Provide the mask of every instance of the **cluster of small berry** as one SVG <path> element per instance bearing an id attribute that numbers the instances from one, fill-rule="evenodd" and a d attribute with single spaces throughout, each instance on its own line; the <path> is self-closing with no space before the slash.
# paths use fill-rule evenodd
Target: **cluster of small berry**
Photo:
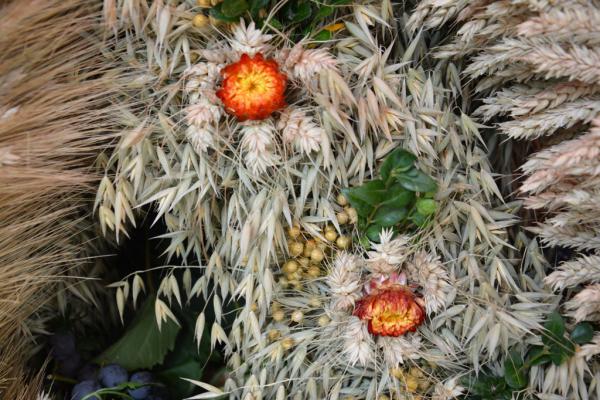
<path id="1" fill-rule="evenodd" d="M 72 388 L 70 400 L 77 400 L 87 399 L 99 400 L 103 389 L 112 389 L 125 392 L 135 400 L 166 400 L 167 396 L 163 387 L 156 385 L 153 375 L 147 371 L 137 371 L 130 376 L 125 368 L 117 364 L 111 364 L 100 367 L 92 363 L 84 363 L 77 349 L 75 337 L 72 332 L 61 332 L 53 335 L 50 339 L 52 349 L 51 353 L 58 366 L 57 372 L 64 377 L 76 379 L 78 383 Z M 135 388 L 126 388 L 126 382 Z"/>

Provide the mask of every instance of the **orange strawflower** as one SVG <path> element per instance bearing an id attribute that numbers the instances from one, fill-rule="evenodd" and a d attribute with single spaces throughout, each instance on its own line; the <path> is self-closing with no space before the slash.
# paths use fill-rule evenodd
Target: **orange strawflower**
<path id="1" fill-rule="evenodd" d="M 423 308 L 418 302 L 422 299 L 417 298 L 410 288 L 405 285 L 405 277 L 394 274 L 389 279 L 373 281 L 369 284 L 369 293 L 357 302 L 354 315 L 368 322 L 368 329 L 371 334 L 383 336 L 399 336 L 407 332 L 413 332 L 424 321 L 425 315 Z"/>
<path id="2" fill-rule="evenodd" d="M 238 62 L 228 65 L 220 71 L 223 78 L 222 88 L 216 93 L 223 103 L 227 112 L 237 117 L 240 121 L 249 120 L 259 120 L 267 118 L 275 111 L 286 105 L 284 95 L 287 79 L 285 75 L 279 71 L 278 65 L 273 59 L 265 60 L 262 54 L 258 53 L 252 58 L 244 53 Z"/>

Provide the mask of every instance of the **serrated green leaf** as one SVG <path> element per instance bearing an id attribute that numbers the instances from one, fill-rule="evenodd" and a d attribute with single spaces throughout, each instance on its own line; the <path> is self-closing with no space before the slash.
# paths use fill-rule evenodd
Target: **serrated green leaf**
<path id="1" fill-rule="evenodd" d="M 412 153 L 400 148 L 395 150 L 387 156 L 381 166 L 380 170 L 380 174 L 383 181 L 387 183 L 391 176 L 393 171 L 396 173 L 401 173 L 407 171 L 413 167 L 416 157 Z"/>
<path id="2" fill-rule="evenodd" d="M 128 370 L 150 369 L 156 365 L 162 363 L 167 353 L 173 349 L 180 327 L 170 319 L 163 323 L 160 332 L 157 325 L 154 312 L 155 297 L 153 296 L 147 299 L 128 329 L 120 339 L 94 360 L 97 364 L 118 363 Z"/>
<path id="3" fill-rule="evenodd" d="M 434 214 L 437 208 L 437 204 L 434 200 L 430 199 L 419 199 L 416 203 L 416 207 L 419 214 L 426 216 L 428 216 Z"/>
<path id="4" fill-rule="evenodd" d="M 221 4 L 221 12 L 227 17 L 233 18 L 241 16 L 245 12 L 249 10 L 249 3 L 245 0 L 224 0 Z"/>
<path id="5" fill-rule="evenodd" d="M 436 191 L 437 189 L 437 183 L 429 176 L 421 171 L 417 170 L 409 170 L 408 172 L 397 176 L 396 177 L 397 182 L 401 184 L 405 189 L 413 191 L 422 193 Z"/>
<path id="6" fill-rule="evenodd" d="M 527 384 L 527 378 L 523 367 L 524 363 L 523 359 L 520 353 L 516 350 L 512 350 L 505 361 L 504 366 L 504 378 L 506 382 L 511 388 L 516 389 L 523 389 Z"/>
<path id="7" fill-rule="evenodd" d="M 572 341 L 575 343 L 580 345 L 588 343 L 592 340 L 594 334 L 594 330 L 592 325 L 588 322 L 583 322 L 578 324 L 577 324 L 573 330 L 570 335 Z"/>
<path id="8" fill-rule="evenodd" d="M 383 227 L 390 227 L 398 224 L 402 221 L 407 217 L 408 212 L 406 208 L 400 208 L 388 205 L 379 208 L 374 215 L 373 222 Z"/>

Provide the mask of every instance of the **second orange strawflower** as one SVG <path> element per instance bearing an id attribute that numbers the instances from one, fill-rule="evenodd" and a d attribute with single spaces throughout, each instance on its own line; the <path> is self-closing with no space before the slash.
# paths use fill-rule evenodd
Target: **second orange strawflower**
<path id="1" fill-rule="evenodd" d="M 224 105 L 226 111 L 235 116 L 241 121 L 248 120 L 259 120 L 267 118 L 275 111 L 285 106 L 285 92 L 287 79 L 285 75 L 279 71 L 278 64 L 273 60 L 265 60 L 262 54 L 258 53 L 253 58 L 244 53 L 238 62 L 228 65 L 220 71 L 223 78 L 222 88 L 216 93 Z"/>
<path id="2" fill-rule="evenodd" d="M 418 302 L 417 298 L 410 288 L 395 281 L 394 277 L 372 286 L 376 286 L 370 293 L 357 302 L 354 315 L 363 320 L 368 321 L 368 329 L 371 334 L 383 336 L 399 336 L 408 332 L 415 331 L 418 326 L 423 322 L 425 317 L 423 308 Z"/>

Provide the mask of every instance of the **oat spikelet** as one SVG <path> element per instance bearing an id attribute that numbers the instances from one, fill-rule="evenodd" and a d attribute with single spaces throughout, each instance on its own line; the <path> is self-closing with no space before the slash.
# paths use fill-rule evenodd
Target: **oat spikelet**
<path id="1" fill-rule="evenodd" d="M 344 334 L 344 349 L 343 351 L 350 365 L 357 365 L 364 366 L 373 363 L 375 360 L 375 354 L 374 350 L 375 344 L 372 337 L 367 330 L 367 326 L 357 317 L 349 317 Z"/>
<path id="2" fill-rule="evenodd" d="M 569 310 L 569 315 L 573 317 L 577 322 L 586 320 L 591 321 L 596 321 L 600 320 L 600 284 L 595 284 L 587 287 L 577 294 L 572 299 L 565 303 L 565 307 Z"/>
<path id="3" fill-rule="evenodd" d="M 243 54 L 248 54 L 249 56 L 253 56 L 258 53 L 265 53 L 272 47 L 268 42 L 272 39 L 272 35 L 265 34 L 255 28 L 254 21 L 247 25 L 243 19 L 241 19 L 239 24 L 235 28 L 233 32 L 233 36 L 230 43 L 233 51 L 239 56 Z"/>
<path id="4" fill-rule="evenodd" d="M 419 283 L 423 288 L 423 292 L 427 314 L 431 314 L 439 311 L 444 307 L 447 295 L 450 289 L 450 286 L 448 274 L 438 258 L 421 251 L 415 254 L 413 261 L 407 265 L 407 269 L 410 279 Z"/>
<path id="5" fill-rule="evenodd" d="M 361 295 L 361 284 L 359 270 L 361 264 L 358 257 L 345 252 L 338 254 L 328 275 L 326 281 L 329 286 L 332 293 L 332 308 L 337 311 L 346 310 L 354 306 L 356 301 Z"/>

